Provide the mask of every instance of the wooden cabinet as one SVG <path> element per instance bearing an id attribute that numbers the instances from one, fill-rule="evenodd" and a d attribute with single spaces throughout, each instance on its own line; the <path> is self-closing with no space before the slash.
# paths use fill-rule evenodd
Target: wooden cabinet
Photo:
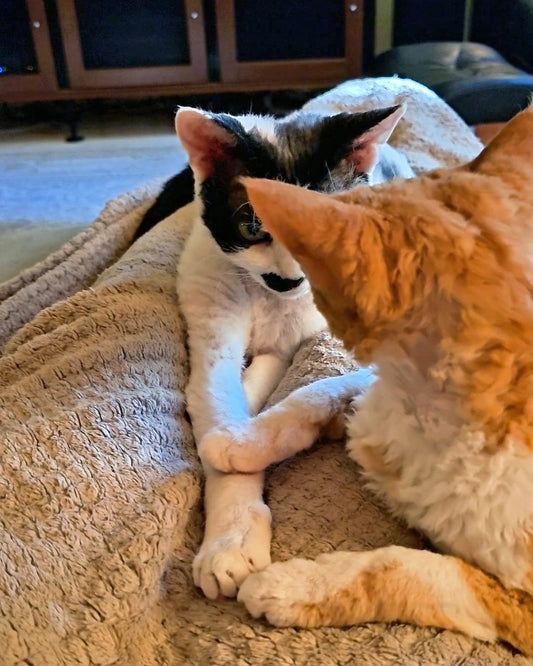
<path id="1" fill-rule="evenodd" d="M 184 83 L 199 83 L 208 81 L 206 48 L 203 25 L 202 0 L 160 0 L 156 2 L 132 2 L 128 0 L 114 0 L 106 3 L 99 0 L 62 0 L 57 3 L 58 16 L 66 57 L 67 67 L 71 88 L 94 88 L 140 86 L 177 85 Z"/>
<path id="2" fill-rule="evenodd" d="M 285 86 L 290 83 L 301 85 L 307 82 L 313 85 L 327 84 L 360 75 L 362 67 L 362 32 L 363 22 L 362 3 L 327 0 L 281 0 L 271 2 L 252 0 L 218 0 L 217 5 L 217 32 L 220 54 L 221 78 L 222 82 L 240 82 L 267 81 L 271 84 Z"/>
<path id="3" fill-rule="evenodd" d="M 27 0 L 23 3 L 19 0 L 3 0 L 2 12 L 3 16 L 0 25 L 0 101 L 15 99 L 25 100 L 47 98 L 58 93 L 59 89 L 56 76 L 54 60 L 44 4 L 44 0 Z"/>
<path id="4" fill-rule="evenodd" d="M 7 50 L 0 45 L 0 72 L 7 57 L 15 51 L 25 54 L 29 69 L 20 72 L 9 65 L 0 76 L 0 101 L 22 101 L 103 97 L 163 95 L 324 87 L 361 74 L 362 57 L 363 1 L 327 0 L 170 0 L 25 0 L 3 0 L 12 10 L 18 33 Z"/>

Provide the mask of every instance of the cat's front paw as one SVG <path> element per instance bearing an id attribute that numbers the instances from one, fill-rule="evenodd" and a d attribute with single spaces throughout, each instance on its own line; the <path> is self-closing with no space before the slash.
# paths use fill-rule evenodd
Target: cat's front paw
<path id="1" fill-rule="evenodd" d="M 264 616 L 273 625 L 282 627 L 287 626 L 312 627 L 322 625 L 320 609 L 322 600 L 327 596 L 328 581 L 324 574 L 324 569 L 314 560 L 295 559 L 284 562 L 275 562 L 259 573 L 252 574 L 243 582 L 238 595 L 238 601 L 244 603 L 250 614 L 257 618 Z"/>
<path id="2" fill-rule="evenodd" d="M 193 563 L 193 577 L 195 585 L 201 588 L 206 597 L 213 600 L 221 597 L 235 597 L 240 586 L 251 573 L 262 570 L 270 564 L 270 532 L 271 514 L 267 506 L 263 504 L 254 508 L 249 507 L 233 525 L 227 525 L 218 534 L 206 537 Z"/>
<path id="3" fill-rule="evenodd" d="M 262 471 L 270 463 L 264 461 L 261 453 L 262 447 L 252 426 L 233 431 L 228 429 L 211 431 L 202 438 L 198 445 L 198 452 L 201 460 L 220 472 L 231 473 L 253 473 Z"/>
<path id="4" fill-rule="evenodd" d="M 379 577 L 379 567 L 391 565 L 392 560 L 388 555 L 389 549 L 379 549 L 375 551 L 359 552 L 338 551 L 320 555 L 315 560 L 295 559 L 274 563 L 262 571 L 251 575 L 245 580 L 238 594 L 238 600 L 244 604 L 253 617 L 265 616 L 270 623 L 276 626 L 316 627 L 321 626 L 344 626 L 377 619 L 369 599 L 368 590 L 372 588 L 372 575 Z"/>

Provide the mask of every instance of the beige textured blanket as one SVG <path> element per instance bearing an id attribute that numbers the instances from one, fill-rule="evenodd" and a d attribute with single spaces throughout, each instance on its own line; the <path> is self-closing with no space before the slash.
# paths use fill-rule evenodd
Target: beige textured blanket
<path id="1" fill-rule="evenodd" d="M 177 213 L 129 248 L 134 231 L 158 188 L 153 187 L 130 193 L 110 203 L 95 224 L 44 262 L 0 287 L 0 581 L 0 665 L 45 666 L 79 664 L 145 666 L 183 664 L 294 664 L 324 666 L 336 664 L 527 664 L 527 660 L 500 645 L 490 646 L 448 631 L 376 624 L 346 629 L 280 630 L 254 620 L 235 601 L 213 602 L 204 599 L 191 582 L 191 561 L 202 535 L 201 476 L 182 399 L 188 369 L 184 331 L 174 291 L 175 264 L 189 227 L 186 217 Z M 273 557 L 310 556 L 333 549 L 368 548 L 393 543 L 416 546 L 423 541 L 388 515 L 364 488 L 357 469 L 338 443 L 323 443 L 272 470 L 267 482 L 274 523 Z M 335 111 L 409 100 L 409 110 L 395 137 L 416 169 L 460 162 L 476 154 L 480 146 L 466 126 L 434 94 L 411 82 L 391 79 L 352 81 L 311 102 L 308 107 Z M 314 378 L 344 371 L 351 365 L 337 345 L 324 334 L 303 346 L 273 399 Z"/>

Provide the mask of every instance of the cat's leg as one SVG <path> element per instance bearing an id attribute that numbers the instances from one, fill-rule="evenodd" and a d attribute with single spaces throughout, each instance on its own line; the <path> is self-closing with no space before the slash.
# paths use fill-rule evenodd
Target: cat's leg
<path id="1" fill-rule="evenodd" d="M 247 398 L 242 382 L 242 368 L 250 323 L 245 294 L 235 294 L 235 289 L 222 290 L 222 285 L 217 283 L 191 293 L 182 287 L 180 291 L 182 307 L 187 320 L 189 337 L 190 378 L 186 390 L 187 408 L 192 421 L 194 435 L 199 449 L 203 439 L 208 433 L 220 430 L 245 430 L 251 418 Z M 271 514 L 263 499 L 263 475 L 221 474 L 208 465 L 204 465 L 205 475 L 204 507 L 205 511 L 205 528 L 203 541 L 193 564 L 194 581 L 209 598 L 235 595 L 239 585 L 250 572 L 259 570 L 270 562 Z"/>
<path id="2" fill-rule="evenodd" d="M 234 598 L 240 585 L 250 573 L 261 570 L 270 563 L 271 519 L 270 510 L 263 500 L 263 474 L 224 474 L 206 466 L 206 479 L 204 497 L 206 520 L 203 542 L 193 564 L 193 575 L 195 583 L 209 599 L 215 599 L 221 595 Z"/>
<path id="3" fill-rule="evenodd" d="M 354 397 L 369 387 L 374 379 L 371 371 L 365 368 L 345 375 L 323 379 L 298 389 L 277 404 L 261 413 L 242 430 L 224 433 L 216 432 L 203 438 L 199 450 L 201 459 L 220 471 L 231 472 L 236 471 L 250 473 L 262 470 L 272 463 L 281 461 L 311 446 L 325 429 L 338 419 Z"/>
<path id="4" fill-rule="evenodd" d="M 503 639 L 528 654 L 533 654 L 533 597 L 524 591 L 507 589 L 495 578 L 460 559 L 427 551 L 391 546 L 365 552 L 337 552 L 320 556 L 315 560 L 296 559 L 272 564 L 263 571 L 249 576 L 241 587 L 238 598 L 255 618 L 263 615 L 275 626 L 345 626 L 375 621 L 406 622 L 421 626 L 433 626 L 460 631 L 483 640 Z"/>
<path id="5" fill-rule="evenodd" d="M 269 396 L 279 383 L 286 371 L 289 365 L 288 359 L 272 354 L 266 353 L 255 356 L 243 374 L 243 385 L 248 401 L 250 412 L 252 414 L 257 414 L 262 407 Z"/>

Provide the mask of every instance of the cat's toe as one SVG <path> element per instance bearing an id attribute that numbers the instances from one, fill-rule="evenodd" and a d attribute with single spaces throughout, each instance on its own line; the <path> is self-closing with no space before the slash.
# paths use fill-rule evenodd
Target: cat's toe
<path id="1" fill-rule="evenodd" d="M 207 598 L 215 600 L 221 596 L 231 598 L 236 596 L 239 586 L 251 572 L 251 565 L 239 553 L 230 548 L 229 550 L 207 555 L 198 554 L 193 564 L 193 573 L 195 584 L 200 587 Z"/>
<path id="2" fill-rule="evenodd" d="M 243 603 L 251 615 L 257 618 L 263 616 L 274 626 L 291 626 L 310 627 L 320 625 L 319 614 L 320 603 L 326 590 L 327 581 L 325 581 L 317 564 L 313 560 L 293 559 L 286 562 L 278 562 L 271 565 L 261 572 L 252 574 L 246 578 L 239 591 L 238 601 Z"/>
<path id="3" fill-rule="evenodd" d="M 214 539 L 205 540 L 193 562 L 193 577 L 195 585 L 201 588 L 206 597 L 213 600 L 221 597 L 235 597 L 240 586 L 251 573 L 260 571 L 270 564 L 270 526 L 271 516 L 268 507 L 263 505 L 247 512 L 246 524 L 236 525 Z"/>

